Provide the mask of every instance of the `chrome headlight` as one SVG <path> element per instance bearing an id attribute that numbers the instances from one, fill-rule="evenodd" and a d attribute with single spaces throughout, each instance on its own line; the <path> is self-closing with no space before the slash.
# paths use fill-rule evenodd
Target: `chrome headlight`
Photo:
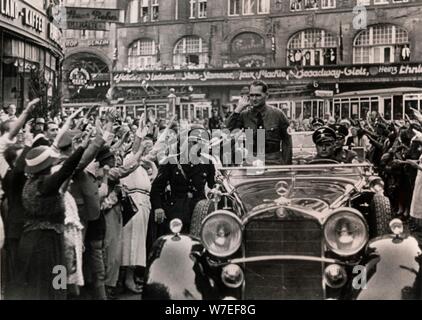
<path id="1" fill-rule="evenodd" d="M 231 255 L 237 251 L 240 247 L 242 242 L 242 222 L 234 213 L 224 210 L 219 210 L 206 217 L 202 225 L 201 232 L 201 238 L 205 248 L 207 250 L 213 255 L 217 257 L 226 257 Z"/>
<path id="2" fill-rule="evenodd" d="M 384 188 L 384 184 L 383 180 L 379 177 L 371 177 L 369 180 L 369 187 L 372 192 L 377 193 L 383 192 Z"/>
<path id="3" fill-rule="evenodd" d="M 367 224 L 359 211 L 351 208 L 340 208 L 332 213 L 325 222 L 324 227 L 324 234 L 326 243 L 330 250 L 341 256 L 349 256 L 357 253 L 364 247 L 367 242 L 369 237 Z"/>

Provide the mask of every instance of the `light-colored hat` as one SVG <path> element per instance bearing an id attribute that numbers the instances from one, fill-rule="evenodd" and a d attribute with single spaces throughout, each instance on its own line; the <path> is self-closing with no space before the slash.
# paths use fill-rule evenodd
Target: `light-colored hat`
<path id="1" fill-rule="evenodd" d="M 44 146 L 40 146 L 30 150 L 26 156 L 25 161 L 26 163 L 25 172 L 30 174 L 34 174 L 42 171 L 53 166 L 59 158 L 58 154 L 55 153 L 50 147 Z"/>

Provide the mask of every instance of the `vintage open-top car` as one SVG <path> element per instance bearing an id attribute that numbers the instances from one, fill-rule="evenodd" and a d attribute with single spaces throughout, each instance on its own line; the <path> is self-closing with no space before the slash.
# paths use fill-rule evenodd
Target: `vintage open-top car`
<path id="1" fill-rule="evenodd" d="M 192 217 L 191 234 L 180 234 L 181 222 L 177 219 L 171 222 L 172 234 L 159 238 L 154 245 L 148 262 L 143 295 L 144 299 L 360 299 L 418 299 L 422 298 L 421 283 L 421 250 L 417 239 L 406 232 L 401 221 L 392 217 L 388 198 L 384 197 L 382 180 L 374 174 L 372 166 L 367 163 L 351 164 L 340 164 L 329 161 L 312 161 L 305 165 L 248 167 L 219 167 L 216 187 L 210 191 L 208 199 L 199 202 Z"/>

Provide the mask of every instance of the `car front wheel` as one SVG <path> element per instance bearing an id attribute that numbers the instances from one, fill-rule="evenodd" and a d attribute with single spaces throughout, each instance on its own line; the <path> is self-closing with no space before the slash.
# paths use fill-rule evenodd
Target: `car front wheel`
<path id="1" fill-rule="evenodd" d="M 372 227 L 375 228 L 374 232 L 374 236 L 380 236 L 391 233 L 389 222 L 393 219 L 392 214 L 391 207 L 389 199 L 382 194 L 375 194 L 372 200 L 371 205 L 372 222 Z"/>
<path id="2" fill-rule="evenodd" d="M 200 238 L 200 236 L 202 221 L 213 211 L 214 207 L 214 202 L 210 200 L 207 199 L 203 199 L 198 202 L 195 207 L 192 216 L 190 227 L 190 235 L 196 237 Z"/>

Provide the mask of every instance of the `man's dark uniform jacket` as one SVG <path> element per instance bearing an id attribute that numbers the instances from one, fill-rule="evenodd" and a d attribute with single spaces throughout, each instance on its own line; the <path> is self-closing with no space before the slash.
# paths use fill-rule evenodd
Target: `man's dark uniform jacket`
<path id="1" fill-rule="evenodd" d="M 207 184 L 209 188 L 213 188 L 215 184 L 215 169 L 213 164 L 180 164 L 179 166 L 170 161 L 168 163 L 160 166 L 158 174 L 152 185 L 151 194 L 151 200 L 153 213 L 155 209 L 164 209 L 167 218 L 161 227 L 161 234 L 169 232 L 169 224 L 172 219 L 178 218 L 182 220 L 183 224 L 183 228 L 182 232 L 188 232 L 189 230 L 191 217 L 195 206 L 199 201 L 206 198 L 204 186 Z M 170 195 L 167 197 L 164 196 L 168 185 L 170 185 Z M 183 174 L 180 166 L 183 170 Z"/>
<path id="2" fill-rule="evenodd" d="M 287 165 L 292 163 L 292 140 L 290 135 L 287 131 L 289 124 L 288 119 L 282 110 L 276 108 L 271 106 L 265 105 L 262 114 L 265 132 L 265 147 L 266 161 L 278 161 L 279 163 Z M 258 112 L 253 107 L 248 110 L 245 110 L 240 113 L 232 113 L 227 122 L 227 127 L 229 130 L 240 129 L 252 129 L 255 133 L 258 128 L 257 121 L 258 123 L 257 116 Z M 256 134 L 254 134 L 254 146 L 256 146 Z M 281 144 L 281 152 L 280 149 L 280 142 Z"/>

